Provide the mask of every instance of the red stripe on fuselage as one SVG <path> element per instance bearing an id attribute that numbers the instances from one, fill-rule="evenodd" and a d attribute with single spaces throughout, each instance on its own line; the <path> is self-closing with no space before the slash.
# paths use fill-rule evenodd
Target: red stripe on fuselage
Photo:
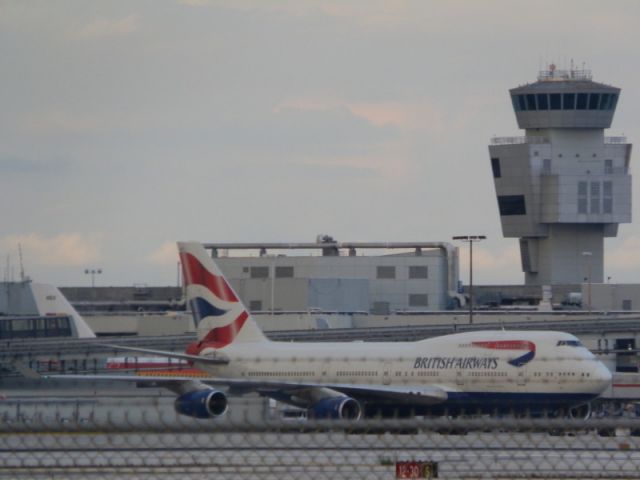
<path id="1" fill-rule="evenodd" d="M 215 296 L 224 301 L 233 302 L 237 302 L 238 299 L 225 280 L 222 276 L 217 276 L 213 274 L 202 265 L 198 259 L 192 255 L 186 252 L 181 252 L 180 255 L 185 283 L 187 285 L 197 284 L 205 287 L 211 291 Z"/>
<path id="2" fill-rule="evenodd" d="M 536 348 L 534 343 L 529 341 L 519 340 L 506 340 L 504 341 L 484 341 L 472 342 L 472 346 L 483 348 L 493 349 L 500 350 L 526 350 L 535 352 Z"/>

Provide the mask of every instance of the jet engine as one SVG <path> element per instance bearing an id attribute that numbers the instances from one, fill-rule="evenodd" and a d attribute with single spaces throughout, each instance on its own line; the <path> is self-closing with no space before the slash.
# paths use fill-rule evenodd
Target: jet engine
<path id="1" fill-rule="evenodd" d="M 575 419 L 579 419 L 588 420 L 591 416 L 592 408 L 590 403 L 586 403 L 569 409 L 568 413 L 570 418 Z"/>
<path id="2" fill-rule="evenodd" d="M 197 390 L 181 395 L 175 400 L 174 407 L 177 412 L 183 415 L 203 419 L 216 417 L 222 415 L 227 409 L 228 402 L 226 395 L 222 392 L 212 389 L 204 389 L 202 390 Z"/>
<path id="3" fill-rule="evenodd" d="M 332 397 L 324 398 L 308 409 L 308 417 L 318 419 L 334 419 L 357 420 L 361 418 L 362 414 L 362 409 L 358 401 L 348 396 L 338 396 Z"/>

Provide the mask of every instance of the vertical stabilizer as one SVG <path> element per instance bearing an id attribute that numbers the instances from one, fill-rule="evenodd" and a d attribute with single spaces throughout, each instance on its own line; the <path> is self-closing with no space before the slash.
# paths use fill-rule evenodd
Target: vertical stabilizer
<path id="1" fill-rule="evenodd" d="M 55 286 L 47 284 L 30 283 L 33 298 L 36 304 L 39 315 L 45 316 L 47 315 L 62 314 L 70 316 L 72 318 L 74 333 L 79 338 L 92 338 L 96 336 L 90 327 L 63 295 Z"/>
<path id="2" fill-rule="evenodd" d="M 201 244 L 192 242 L 179 242 L 178 246 L 186 291 L 187 300 L 193 315 L 201 348 L 207 347 L 222 348 L 234 342 L 245 342 L 268 341 L 229 284 L 220 270 Z"/>

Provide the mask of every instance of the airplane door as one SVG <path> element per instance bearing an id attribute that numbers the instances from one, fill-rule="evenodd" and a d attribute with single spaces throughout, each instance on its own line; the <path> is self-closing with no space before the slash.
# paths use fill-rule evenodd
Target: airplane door
<path id="1" fill-rule="evenodd" d="M 464 381 L 463 372 L 462 370 L 458 370 L 456 373 L 456 384 L 461 387 L 462 386 L 464 385 Z"/>
<path id="2" fill-rule="evenodd" d="M 520 367 L 517 373 L 517 385 L 520 386 L 525 386 L 527 383 L 527 376 L 526 367 L 522 366 L 524 367 Z"/>
<path id="3" fill-rule="evenodd" d="M 391 382 L 391 363 L 390 361 L 386 361 L 383 365 L 382 380 L 383 385 L 389 385 Z"/>

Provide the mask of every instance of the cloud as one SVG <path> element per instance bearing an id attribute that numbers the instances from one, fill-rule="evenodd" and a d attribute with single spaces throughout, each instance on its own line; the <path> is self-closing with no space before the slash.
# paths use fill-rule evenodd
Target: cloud
<path id="1" fill-rule="evenodd" d="M 496 254 L 482 248 L 474 248 L 474 269 L 477 267 L 481 269 L 494 270 L 498 270 L 507 267 L 513 267 L 515 264 L 519 269 L 520 265 L 520 259 L 519 244 L 515 244 Z M 462 247 L 460 251 L 461 262 L 468 265 L 468 248 Z"/>
<path id="2" fill-rule="evenodd" d="M 94 116 L 75 113 L 59 109 L 27 113 L 23 115 L 19 123 L 22 128 L 30 132 L 39 133 L 79 133 L 96 132 L 103 128 L 102 122 Z"/>
<path id="3" fill-rule="evenodd" d="M 37 264 L 44 266 L 84 266 L 90 263 L 100 261 L 101 237 L 97 235 L 86 235 L 78 233 L 65 233 L 47 238 L 35 233 L 25 234 L 8 235 L 0 239 L 0 247 L 7 251 L 16 249 L 18 245 L 21 245 L 25 261 L 32 265 Z"/>
<path id="4" fill-rule="evenodd" d="M 135 32 L 139 29 L 139 23 L 137 14 L 132 14 L 123 18 L 114 20 L 101 18 L 91 21 L 79 29 L 75 34 L 78 38 L 87 39 L 91 39 L 109 37 L 120 37 L 127 36 Z"/>
<path id="5" fill-rule="evenodd" d="M 151 264 L 159 266 L 168 266 L 175 265 L 178 260 L 178 256 L 177 247 L 175 241 L 166 241 L 152 252 L 151 254 L 146 257 L 146 261 Z"/>
<path id="6" fill-rule="evenodd" d="M 605 252 L 605 265 L 607 269 L 618 269 L 624 271 L 637 271 L 640 267 L 640 236 L 634 235 L 625 238 L 615 250 Z"/>

